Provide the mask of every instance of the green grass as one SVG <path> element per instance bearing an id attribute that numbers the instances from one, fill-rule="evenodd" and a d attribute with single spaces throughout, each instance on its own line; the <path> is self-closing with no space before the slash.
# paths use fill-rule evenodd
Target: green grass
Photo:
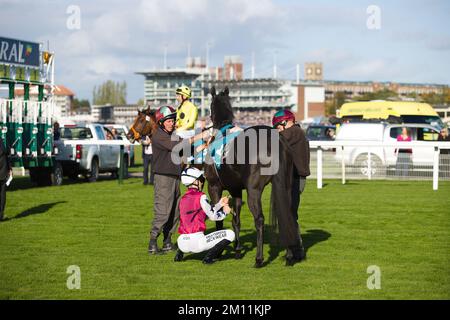
<path id="1" fill-rule="evenodd" d="M 134 147 L 134 153 L 135 161 L 134 166 L 130 167 L 129 167 L 128 171 L 131 173 L 143 173 L 143 167 L 142 150 L 142 146 L 140 145 L 138 145 Z"/>
<path id="2" fill-rule="evenodd" d="M 265 258 L 270 262 L 262 269 L 253 268 L 256 251 L 253 220 L 246 205 L 243 209 L 242 236 L 245 248 L 244 259 L 235 260 L 231 251 L 226 251 L 222 260 L 212 265 L 203 265 L 201 261 L 203 254 L 187 255 L 185 261 L 178 263 L 173 262 L 173 254 L 151 256 L 147 254 L 148 236 L 153 213 L 153 186 L 143 187 L 141 179 L 127 179 L 122 186 L 112 179 L 91 184 L 77 183 L 59 187 L 31 188 L 24 179 L 18 178 L 14 180 L 16 187 L 7 193 L 6 221 L 0 224 L 0 299 L 107 299 L 111 298 L 140 299 L 450 299 L 450 293 L 450 183 L 441 183 L 439 191 L 433 191 L 431 182 L 417 182 L 351 181 L 344 186 L 338 181 L 327 181 L 323 190 L 316 189 L 314 180 L 309 180 L 302 200 L 300 219 L 304 241 L 308 249 L 306 261 L 291 267 L 284 267 L 283 251 L 279 247 L 269 251 L 268 238 L 265 247 Z M 81 290 L 68 290 L 65 284 L 69 275 L 66 271 L 71 264 L 81 268 Z M 375 264 L 381 268 L 381 290 L 367 289 L 367 267 Z M 269 187 L 264 194 L 263 202 L 268 222 Z M 231 220 L 227 219 L 224 226 L 231 227 Z M 209 232 L 213 230 L 213 224 L 208 222 Z"/>

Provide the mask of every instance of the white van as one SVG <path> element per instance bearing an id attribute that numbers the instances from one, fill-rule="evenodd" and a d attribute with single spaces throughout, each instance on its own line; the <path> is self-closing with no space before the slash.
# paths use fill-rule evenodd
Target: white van
<path id="1" fill-rule="evenodd" d="M 348 123 L 341 126 L 336 136 L 335 142 L 346 141 L 354 141 L 362 146 L 354 146 L 344 147 L 344 151 L 340 148 L 336 148 L 335 160 L 341 161 L 343 156 L 346 165 L 356 166 L 360 168 L 362 174 L 368 175 L 368 154 L 370 149 L 371 157 L 371 175 L 380 175 L 384 174 L 386 168 L 396 165 L 397 155 L 395 151 L 396 147 L 382 146 L 382 144 L 389 144 L 397 141 L 397 136 L 400 135 L 403 127 L 407 128 L 413 142 L 421 146 L 413 147 L 412 160 L 413 166 L 427 166 L 432 165 L 434 148 L 428 145 L 430 141 L 437 141 L 439 135 L 439 131 L 431 125 L 423 124 L 397 124 L 375 123 Z M 365 146 L 365 142 L 379 142 L 381 146 L 373 147 L 369 147 Z"/>

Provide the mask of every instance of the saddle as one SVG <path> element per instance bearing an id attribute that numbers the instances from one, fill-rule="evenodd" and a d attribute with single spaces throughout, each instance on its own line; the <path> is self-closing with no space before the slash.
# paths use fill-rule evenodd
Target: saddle
<path id="1" fill-rule="evenodd" d="M 219 129 L 215 135 L 211 137 L 207 143 L 202 143 L 202 141 L 198 141 L 194 143 L 194 147 L 196 151 L 194 155 L 193 164 L 204 164 L 207 157 L 211 157 L 212 158 L 217 169 L 220 169 L 221 165 L 229 147 L 231 143 L 244 129 L 229 124 Z"/>

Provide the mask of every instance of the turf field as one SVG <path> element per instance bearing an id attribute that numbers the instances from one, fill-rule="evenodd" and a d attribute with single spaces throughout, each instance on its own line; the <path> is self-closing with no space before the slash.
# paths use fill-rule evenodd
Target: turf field
<path id="1" fill-rule="evenodd" d="M 431 182 L 352 181 L 343 186 L 339 181 L 327 180 L 322 190 L 316 190 L 314 180 L 309 180 L 302 200 L 300 218 L 304 242 L 307 249 L 307 261 L 285 268 L 282 248 L 270 248 L 268 236 L 265 247 L 266 266 L 260 270 L 253 267 L 256 250 L 256 237 L 252 218 L 247 207 L 243 208 L 242 238 L 245 248 L 242 260 L 235 260 L 231 250 L 225 251 L 222 260 L 212 265 L 202 265 L 202 254 L 187 255 L 184 262 L 173 263 L 173 254 L 151 256 L 147 254 L 148 234 L 153 213 L 153 186 L 142 186 L 142 179 L 127 179 L 121 186 L 114 180 L 104 179 L 96 183 L 74 183 L 56 187 L 33 188 L 25 178 L 17 177 L 7 195 L 6 221 L 0 223 L 0 299 L 288 299 L 450 299 L 450 183 L 441 183 L 439 191 L 432 191 Z M 67 288 L 67 268 L 73 264 L 80 268 L 81 289 L 72 291 Z M 367 273 L 368 266 L 378 266 L 381 273 L 380 281 L 381 289 L 368 290 L 367 282 L 372 273 Z M 264 208 L 268 213 L 270 193 L 269 187 L 263 197 Z M 227 219 L 224 226 L 231 227 L 231 220 Z M 213 224 L 209 222 L 209 231 L 213 231 Z"/>

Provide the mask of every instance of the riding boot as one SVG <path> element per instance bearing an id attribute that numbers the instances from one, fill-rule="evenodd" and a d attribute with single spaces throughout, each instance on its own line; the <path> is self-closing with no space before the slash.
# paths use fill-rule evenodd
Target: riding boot
<path id="1" fill-rule="evenodd" d="M 150 239 L 148 250 L 149 253 L 152 254 L 156 254 L 158 252 L 157 239 Z"/>
<path id="2" fill-rule="evenodd" d="M 164 238 L 163 243 L 162 251 L 165 252 L 166 252 L 174 250 L 174 247 L 171 241 L 171 235 L 170 233 Z"/>
<path id="3" fill-rule="evenodd" d="M 224 249 L 232 242 L 226 239 L 224 239 L 218 243 L 212 248 L 210 249 L 204 258 L 203 261 L 204 264 L 210 264 L 214 263 L 217 258 L 221 255 L 224 250 Z"/>
<path id="4" fill-rule="evenodd" d="M 179 262 L 182 261 L 183 257 L 184 257 L 184 253 L 179 249 L 178 248 L 176 255 L 175 254 L 174 260 L 175 262 Z"/>

